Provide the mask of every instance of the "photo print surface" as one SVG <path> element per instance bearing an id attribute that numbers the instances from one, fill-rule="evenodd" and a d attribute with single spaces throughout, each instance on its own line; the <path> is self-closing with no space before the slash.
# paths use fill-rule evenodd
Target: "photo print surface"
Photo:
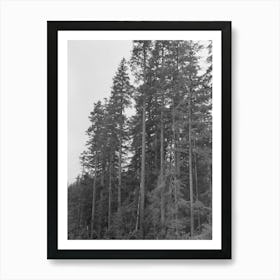
<path id="1" fill-rule="evenodd" d="M 212 40 L 106 40 L 68 40 L 68 46 L 68 199 L 68 239 L 121 239 L 190 240 L 195 239 L 212 240 Z"/>

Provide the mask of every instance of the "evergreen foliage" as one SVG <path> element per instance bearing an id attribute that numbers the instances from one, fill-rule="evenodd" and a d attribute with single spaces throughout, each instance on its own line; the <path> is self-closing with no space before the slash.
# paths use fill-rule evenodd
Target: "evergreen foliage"
<path id="1" fill-rule="evenodd" d="M 82 174 L 68 188 L 68 239 L 212 239 L 212 58 L 212 41 L 134 41 L 131 59 L 128 63 L 123 58 L 114 77 L 109 98 L 96 102 L 89 116 L 91 124 L 86 132 L 88 137 L 85 150 L 81 155 Z M 207 51 L 208 55 L 204 62 L 201 61 L 201 53 Z M 128 118 L 126 110 L 133 110 L 134 114 Z M 130 72 L 134 80 L 130 79 Z"/>

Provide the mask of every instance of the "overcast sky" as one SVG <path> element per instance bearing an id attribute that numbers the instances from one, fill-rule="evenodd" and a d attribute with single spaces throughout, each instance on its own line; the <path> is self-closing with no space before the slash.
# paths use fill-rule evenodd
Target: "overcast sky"
<path id="1" fill-rule="evenodd" d="M 85 132 L 90 124 L 88 117 L 90 112 L 93 108 L 93 103 L 106 97 L 109 97 L 112 84 L 112 79 L 117 70 L 120 61 L 124 57 L 128 60 L 130 57 L 132 46 L 132 41 L 84 41 L 74 40 L 68 42 L 68 182 L 72 183 L 81 170 L 79 159 L 80 154 L 85 148 L 85 143 L 87 139 Z"/>
<path id="2" fill-rule="evenodd" d="M 109 97 L 111 92 L 112 80 L 116 72 L 120 62 L 123 57 L 129 60 L 131 55 L 132 45 L 132 41 L 120 40 L 121 41 L 99 40 L 92 41 L 88 40 L 70 40 L 68 43 L 68 183 L 73 182 L 81 170 L 80 162 L 79 158 L 81 153 L 85 150 L 85 145 L 87 138 L 85 132 L 90 125 L 89 118 L 89 114 L 93 108 L 93 103 L 106 97 Z M 202 69 L 206 67 L 205 60 L 207 55 L 206 47 L 201 51 L 201 65 Z M 200 41 L 205 47 L 209 44 L 209 41 Z"/>

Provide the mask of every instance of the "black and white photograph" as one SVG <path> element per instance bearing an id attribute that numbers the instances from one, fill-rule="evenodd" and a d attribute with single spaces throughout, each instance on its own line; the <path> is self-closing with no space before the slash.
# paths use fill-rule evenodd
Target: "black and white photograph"
<path id="1" fill-rule="evenodd" d="M 181 40 L 111 41 L 68 41 L 68 107 L 68 132 L 68 239 L 212 239 L 212 75 L 212 41 Z"/>
<path id="2" fill-rule="evenodd" d="M 221 31 L 216 30 L 134 31 L 109 30 L 105 31 L 67 31 L 58 31 L 57 43 L 58 65 L 57 79 L 58 85 L 58 176 L 57 235 L 58 249 L 77 250 L 179 250 L 211 250 L 222 249 L 222 146 L 222 118 L 221 105 L 222 58 Z"/>

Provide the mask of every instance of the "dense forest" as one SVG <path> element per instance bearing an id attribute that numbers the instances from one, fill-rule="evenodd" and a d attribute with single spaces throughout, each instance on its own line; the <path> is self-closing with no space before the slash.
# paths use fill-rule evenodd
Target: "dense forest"
<path id="1" fill-rule="evenodd" d="M 68 239 L 212 239 L 212 64 L 212 41 L 171 41 L 133 41 L 130 61 L 122 59 L 112 82 L 111 92 L 108 93 L 108 97 L 95 103 L 89 115 L 90 124 L 86 132 L 88 141 L 80 157 L 81 165 L 81 173 L 68 187 Z"/>

